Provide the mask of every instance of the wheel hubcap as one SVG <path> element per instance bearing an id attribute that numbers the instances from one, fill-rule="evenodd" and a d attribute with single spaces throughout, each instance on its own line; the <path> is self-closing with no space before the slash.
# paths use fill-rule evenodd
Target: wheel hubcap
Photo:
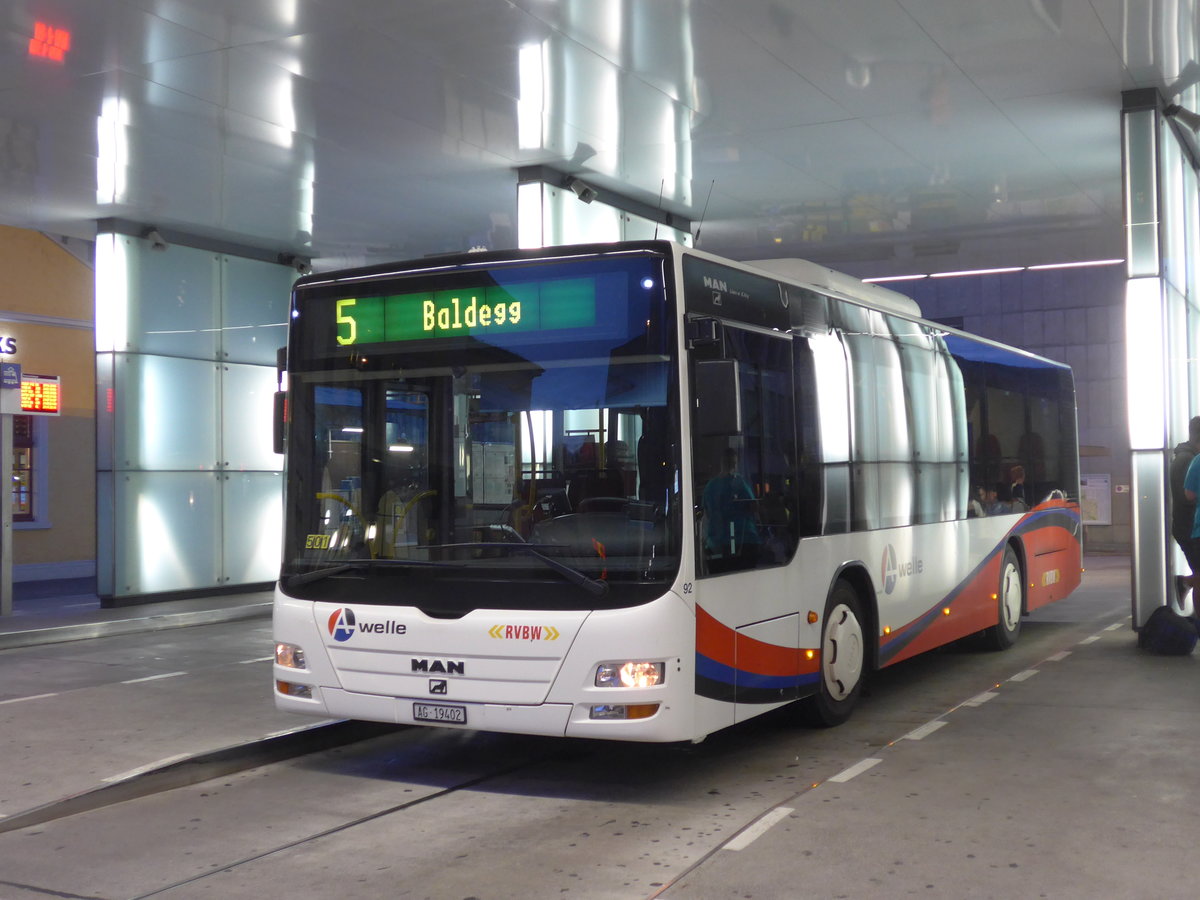
<path id="1" fill-rule="evenodd" d="M 843 700 L 853 692 L 861 676 L 864 654 L 864 643 L 861 625 L 851 609 L 842 603 L 832 610 L 826 629 L 822 649 L 824 683 L 830 696 L 835 700 Z"/>
<path id="2" fill-rule="evenodd" d="M 1006 630 L 1011 631 L 1016 627 L 1019 621 L 1021 612 L 1021 593 L 1020 574 L 1015 566 L 1010 565 L 1005 568 L 1004 576 L 1001 587 L 1001 614 L 1003 619 L 1002 624 Z"/>

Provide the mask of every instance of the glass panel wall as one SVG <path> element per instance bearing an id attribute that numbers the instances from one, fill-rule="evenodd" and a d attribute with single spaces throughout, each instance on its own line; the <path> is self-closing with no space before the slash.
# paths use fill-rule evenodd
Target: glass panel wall
<path id="1" fill-rule="evenodd" d="M 272 582 L 278 577 L 282 514 L 282 459 L 272 449 L 272 399 L 276 384 L 276 351 L 284 345 L 291 286 L 296 274 L 291 267 L 172 244 L 163 249 L 130 235 L 102 234 L 97 238 L 97 342 L 98 590 L 107 605 L 118 605 L 143 596 Z"/>

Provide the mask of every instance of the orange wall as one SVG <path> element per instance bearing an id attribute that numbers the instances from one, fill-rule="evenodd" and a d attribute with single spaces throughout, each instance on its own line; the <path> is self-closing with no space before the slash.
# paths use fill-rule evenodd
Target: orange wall
<path id="1" fill-rule="evenodd" d="M 60 417 L 48 417 L 46 461 L 49 469 L 47 525 L 43 528 L 14 527 L 14 576 L 20 580 L 22 565 L 90 562 L 95 560 L 95 413 L 94 284 L 93 269 L 63 248 L 57 241 L 37 232 L 0 226 L 0 337 L 16 338 L 18 353 L 0 357 L 20 364 L 24 373 L 61 376 L 63 411 Z M 49 317 L 63 322 L 12 321 L 25 316 Z M 73 570 L 63 572 L 67 577 L 80 574 Z"/>

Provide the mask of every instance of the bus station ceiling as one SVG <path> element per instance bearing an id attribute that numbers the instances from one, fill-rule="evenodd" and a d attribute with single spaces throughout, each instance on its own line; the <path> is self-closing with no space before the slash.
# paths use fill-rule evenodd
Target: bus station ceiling
<path id="1" fill-rule="evenodd" d="M 691 220 L 701 248 L 741 259 L 797 255 L 863 275 L 1123 257 L 1120 127 L 1121 91 L 1156 87 L 1168 101 L 1195 96 L 1198 0 L 74 0 L 4 0 L 0 25 L 0 223 L 86 239 L 106 217 L 311 258 L 318 269 L 484 246 L 515 246 L 517 169 L 539 165 Z"/>

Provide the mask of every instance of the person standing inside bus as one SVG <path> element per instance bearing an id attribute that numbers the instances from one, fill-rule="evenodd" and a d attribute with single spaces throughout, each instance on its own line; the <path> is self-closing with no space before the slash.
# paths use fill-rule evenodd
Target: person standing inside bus
<path id="1" fill-rule="evenodd" d="M 1200 571 L 1200 539 L 1192 536 L 1197 509 L 1194 495 L 1189 495 L 1185 487 L 1185 483 L 1191 463 L 1200 451 L 1200 415 L 1189 420 L 1189 437 L 1187 441 L 1179 443 L 1174 449 L 1169 471 L 1171 512 L 1171 535 L 1183 552 L 1190 570 L 1188 576 L 1176 575 L 1176 587 L 1178 596 L 1182 598 L 1193 585 L 1196 573 Z"/>
<path id="2" fill-rule="evenodd" d="M 703 493 L 703 508 L 705 516 L 705 549 L 710 571 L 714 572 L 753 568 L 757 565 L 761 541 L 756 519 L 757 502 L 749 483 L 738 471 L 738 450 L 729 446 L 722 453 L 720 474 L 709 481 Z"/>

